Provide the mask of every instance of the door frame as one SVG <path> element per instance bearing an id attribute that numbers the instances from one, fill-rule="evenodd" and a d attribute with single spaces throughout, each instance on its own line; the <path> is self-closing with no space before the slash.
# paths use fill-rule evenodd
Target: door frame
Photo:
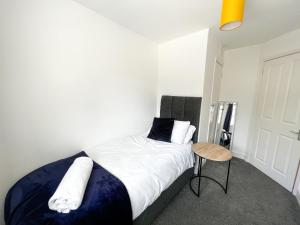
<path id="1" fill-rule="evenodd" d="M 218 64 L 221 68 L 222 73 L 221 74 L 221 79 L 223 79 L 223 65 L 222 61 L 217 58 L 219 57 L 215 57 L 214 62 L 213 76 L 212 83 L 212 89 L 210 94 L 211 104 L 213 103 L 213 93 L 215 88 L 214 85 L 215 84 L 216 76 L 215 77 L 216 73 L 217 66 Z M 220 97 L 220 91 L 218 95 L 218 101 Z"/>
<path id="2" fill-rule="evenodd" d="M 255 94 L 254 105 L 251 116 L 251 121 L 253 121 L 250 126 L 249 129 L 249 135 L 247 143 L 248 149 L 246 157 L 245 155 L 245 160 L 251 164 L 255 164 L 253 162 L 254 158 L 253 157 L 255 153 L 256 141 L 256 133 L 258 126 L 258 114 L 259 94 L 261 83 L 262 77 L 264 70 L 264 63 L 273 60 L 300 53 L 300 49 L 296 49 L 294 50 L 288 51 L 266 57 L 262 57 L 262 55 L 260 55 L 260 57 L 257 75 L 256 74 Z M 294 186 L 292 192 L 295 196 L 296 194 L 295 188 Z M 297 175 L 296 173 L 296 177 L 294 179 L 294 184 L 296 183 Z"/>

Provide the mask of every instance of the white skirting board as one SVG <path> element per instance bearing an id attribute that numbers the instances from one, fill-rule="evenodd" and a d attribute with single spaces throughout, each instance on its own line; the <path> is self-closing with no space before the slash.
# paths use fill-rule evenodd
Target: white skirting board
<path id="1" fill-rule="evenodd" d="M 242 152 L 238 152 L 232 151 L 233 158 L 234 157 L 235 157 L 245 160 L 246 158 L 246 153 Z"/>
<path id="2" fill-rule="evenodd" d="M 296 195 L 296 198 L 298 202 L 298 203 L 300 207 L 300 194 L 299 191 Z"/>

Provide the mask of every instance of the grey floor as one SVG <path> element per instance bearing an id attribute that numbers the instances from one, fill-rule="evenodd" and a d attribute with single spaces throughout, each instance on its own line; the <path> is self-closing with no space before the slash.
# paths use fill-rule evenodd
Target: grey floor
<path id="1" fill-rule="evenodd" d="M 233 159 L 229 181 L 229 188 L 227 196 L 218 185 L 207 179 L 202 179 L 201 188 L 201 194 L 200 198 L 196 197 L 190 190 L 187 184 L 162 213 L 154 222 L 153 225 L 237 225 L 241 224 L 246 225 L 272 225 L 292 225 L 300 224 L 300 209 L 296 200 L 292 194 L 268 177 L 251 165 L 240 159 Z M 216 177 L 221 180 L 225 178 L 226 174 L 226 164 L 213 162 L 208 162 L 204 167 L 203 174 Z M 196 181 L 192 184 L 196 186 Z"/>

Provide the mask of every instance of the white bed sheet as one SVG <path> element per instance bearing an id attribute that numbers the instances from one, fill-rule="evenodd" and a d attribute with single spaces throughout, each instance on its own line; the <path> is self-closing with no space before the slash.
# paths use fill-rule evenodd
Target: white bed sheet
<path id="1" fill-rule="evenodd" d="M 159 197 L 161 193 L 171 185 L 184 171 L 193 166 L 193 156 L 191 148 L 191 143 L 182 145 L 151 140 L 142 136 L 132 136 L 122 139 L 116 140 L 85 150 L 88 155 L 96 162 L 120 179 L 126 187 L 130 197 L 133 215 L 133 219 L 137 218 L 141 213 Z"/>

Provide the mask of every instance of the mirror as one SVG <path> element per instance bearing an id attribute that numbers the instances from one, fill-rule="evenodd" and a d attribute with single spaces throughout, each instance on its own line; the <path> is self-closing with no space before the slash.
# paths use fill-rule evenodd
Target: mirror
<path id="1" fill-rule="evenodd" d="M 235 124 L 236 120 L 237 104 L 236 102 L 223 102 L 220 101 L 213 103 L 210 108 L 209 132 L 208 142 L 218 144 L 230 150 L 231 150 L 232 145 L 233 141 Z"/>

